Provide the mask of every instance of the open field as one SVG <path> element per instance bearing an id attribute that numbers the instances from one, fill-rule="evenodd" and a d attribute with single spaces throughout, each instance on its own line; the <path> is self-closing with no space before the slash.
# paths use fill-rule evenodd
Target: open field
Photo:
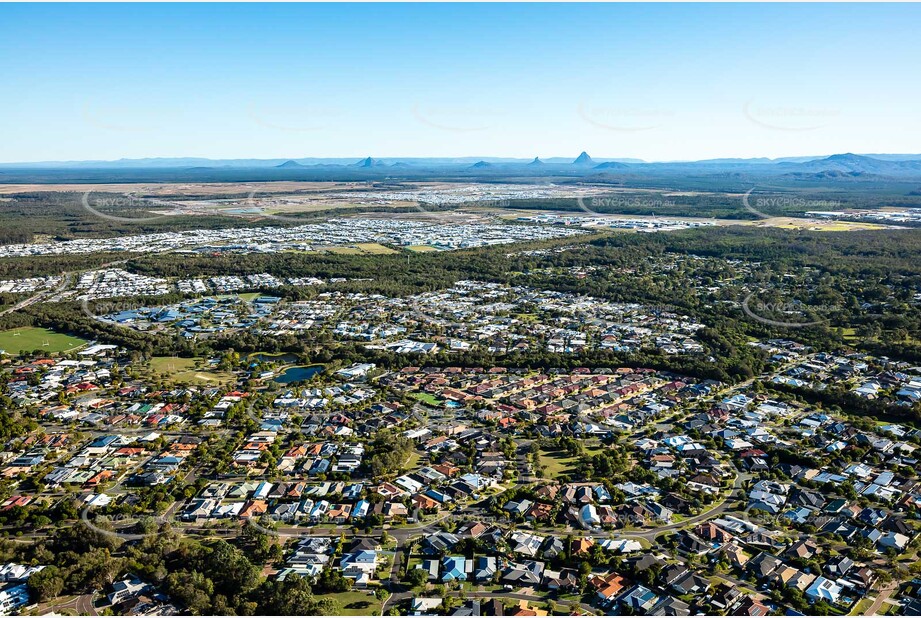
<path id="1" fill-rule="evenodd" d="M 570 456 L 565 451 L 557 449 L 547 449 L 543 448 L 539 450 L 540 464 L 544 469 L 543 477 L 548 478 L 555 478 L 561 475 L 573 474 L 575 471 L 575 466 L 580 458 L 576 456 Z M 606 448 L 595 441 L 591 443 L 584 443 L 585 452 L 585 457 L 591 457 L 601 452 Z"/>
<path id="2" fill-rule="evenodd" d="M 438 398 L 431 394 L 422 392 L 418 392 L 411 395 L 420 401 L 428 405 L 433 407 L 437 407 L 441 406 L 442 402 Z"/>
<path id="3" fill-rule="evenodd" d="M 532 210 L 503 208 L 488 211 L 502 219 L 511 220 L 524 216 L 533 216 L 537 213 L 576 217 L 585 216 L 602 219 L 649 221 L 664 219 L 686 222 L 708 222 L 718 226 L 744 226 L 817 231 L 854 231 L 890 229 L 894 226 L 874 223 L 855 221 L 810 219 L 798 217 L 772 217 L 761 219 L 733 219 L 664 215 L 659 216 L 647 215 L 607 213 L 599 214 L 587 213 L 568 210 Z"/>
<path id="4" fill-rule="evenodd" d="M 332 210 L 345 210 L 359 208 L 366 209 L 380 204 L 353 199 L 344 201 L 342 198 L 328 197 L 322 192 L 306 195 L 290 196 L 286 195 L 275 198 L 267 197 L 261 200 L 256 197 L 252 202 L 251 207 L 266 213 L 276 215 L 295 215 L 301 213 L 308 213 Z M 390 201 L 385 206 L 396 208 L 413 206 L 416 202 L 404 201 Z"/>
<path id="5" fill-rule="evenodd" d="M 172 357 L 152 357 L 149 365 L 151 373 L 167 375 L 170 382 L 177 383 L 191 383 L 205 386 L 212 385 L 226 384 L 234 381 L 234 374 L 227 372 L 223 372 L 202 368 L 195 366 L 203 359 Z"/>
<path id="6" fill-rule="evenodd" d="M 735 222 L 735 224 L 759 227 L 771 227 L 783 229 L 794 229 L 829 232 L 840 231 L 880 230 L 893 227 L 880 224 L 855 221 L 806 219 L 797 217 L 771 217 L 771 218 L 748 221 Z"/>
<path id="7" fill-rule="evenodd" d="M 30 352 L 34 350 L 42 350 L 47 352 L 56 353 L 67 351 L 86 345 L 86 340 L 76 337 L 55 332 L 44 328 L 25 327 L 16 329 L 0 332 L 0 350 L 4 350 L 10 354 L 17 354 L 23 352 Z"/>
<path id="8" fill-rule="evenodd" d="M 343 255 L 387 255 L 399 253 L 398 251 L 377 243 L 356 243 L 356 244 L 345 246 L 320 246 L 314 247 L 317 251 Z"/>
<path id="9" fill-rule="evenodd" d="M 354 246 L 366 254 L 394 254 L 399 252 L 383 245 L 376 243 L 359 243 Z"/>
<path id="10" fill-rule="evenodd" d="M 544 467 L 543 477 L 553 479 L 563 475 L 571 474 L 573 471 L 573 467 L 579 458 L 570 456 L 560 450 L 554 450 L 540 449 L 539 453 L 540 459 L 540 465 Z"/>
<path id="11" fill-rule="evenodd" d="M 420 461 L 423 456 L 417 451 L 413 451 L 410 455 L 406 462 L 401 468 L 407 470 L 412 470 L 418 467 Z"/>
<path id="12" fill-rule="evenodd" d="M 341 615 L 347 615 L 366 616 L 379 614 L 381 607 L 381 603 L 374 595 L 364 591 L 353 590 L 348 592 L 338 593 L 331 593 L 323 595 L 315 595 L 320 599 L 329 598 L 337 604 L 337 609 Z"/>
<path id="13" fill-rule="evenodd" d="M 361 250 L 353 246 L 332 246 L 328 247 L 317 248 L 324 251 L 329 253 L 341 255 L 359 255 L 363 253 Z"/>
<path id="14" fill-rule="evenodd" d="M 432 247 L 427 245 L 411 245 L 406 247 L 407 250 L 415 252 L 434 252 L 438 250 L 434 247 Z"/>

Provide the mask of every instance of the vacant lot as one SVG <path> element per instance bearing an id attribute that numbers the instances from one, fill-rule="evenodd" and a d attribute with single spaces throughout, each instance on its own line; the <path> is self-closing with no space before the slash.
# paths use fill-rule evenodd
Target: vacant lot
<path id="1" fill-rule="evenodd" d="M 544 478 L 555 478 L 561 475 L 570 475 L 575 473 L 575 467 L 579 460 L 578 456 L 571 456 L 563 450 L 559 449 L 539 449 L 540 464 L 544 467 Z M 604 450 L 604 446 L 594 441 L 584 444 L 586 457 L 590 457 L 596 455 Z"/>
<path id="2" fill-rule="evenodd" d="M 359 243 L 354 246 L 362 251 L 362 252 L 370 254 L 393 254 L 398 252 L 381 244 L 373 243 Z"/>
<path id="3" fill-rule="evenodd" d="M 202 359 L 196 358 L 162 357 L 152 357 L 150 363 L 151 373 L 165 375 L 170 382 L 179 383 L 188 383 L 208 386 L 212 386 L 230 383 L 235 379 L 232 373 L 212 370 L 203 363 Z"/>
<path id="4" fill-rule="evenodd" d="M 24 327 L 0 332 L 0 350 L 4 350 L 10 354 L 40 350 L 51 353 L 58 353 L 78 348 L 86 344 L 86 340 L 76 337 L 55 332 L 44 328 Z"/>
<path id="5" fill-rule="evenodd" d="M 336 602 L 340 615 L 349 615 L 368 616 L 378 614 L 381 608 L 381 603 L 375 596 L 362 591 L 353 590 L 341 593 L 333 593 L 322 595 L 315 595 L 319 598 L 328 598 Z"/>
<path id="6" fill-rule="evenodd" d="M 877 230 L 886 229 L 891 226 L 869 222 L 832 220 L 820 220 L 795 217 L 772 217 L 767 219 L 761 219 L 745 222 L 734 222 L 738 225 L 749 225 L 759 227 L 772 227 L 784 229 L 802 229 L 826 232 L 849 231 Z"/>
<path id="7" fill-rule="evenodd" d="M 353 246 L 326 246 L 322 247 L 316 247 L 317 250 L 324 251 L 334 254 L 347 255 L 358 255 L 362 253 L 361 250 Z"/>
<path id="8" fill-rule="evenodd" d="M 570 456 L 562 450 L 552 450 L 540 449 L 539 454 L 540 460 L 540 464 L 544 469 L 543 477 L 551 479 L 570 474 L 574 472 L 574 465 L 578 458 Z"/>

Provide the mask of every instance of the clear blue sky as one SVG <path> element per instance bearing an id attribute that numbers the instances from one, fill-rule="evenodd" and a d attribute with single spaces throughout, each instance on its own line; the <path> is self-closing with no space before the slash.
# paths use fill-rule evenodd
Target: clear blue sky
<path id="1" fill-rule="evenodd" d="M 239 158 L 450 156 L 574 156 L 584 149 L 596 157 L 635 157 L 658 160 L 817 154 L 921 151 L 920 5 L 884 5 L 456 4 L 354 5 L 4 4 L 0 6 L 0 59 L 3 95 L 0 99 L 0 162 L 183 156 Z"/>

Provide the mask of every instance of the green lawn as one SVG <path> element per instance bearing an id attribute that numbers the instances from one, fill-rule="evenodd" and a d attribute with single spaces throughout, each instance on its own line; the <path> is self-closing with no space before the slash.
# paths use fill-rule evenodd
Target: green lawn
<path id="1" fill-rule="evenodd" d="M 866 610 L 872 605 L 874 599 L 868 598 L 864 598 L 857 603 L 854 608 L 850 613 L 850 615 L 863 615 Z"/>
<path id="2" fill-rule="evenodd" d="M 430 406 L 435 407 L 439 407 L 442 402 L 438 398 L 431 394 L 422 392 L 412 393 L 413 397 L 422 402 Z"/>
<path id="3" fill-rule="evenodd" d="M 401 467 L 407 470 L 411 470 L 416 468 L 422 456 L 419 452 L 413 451 L 408 458 L 406 464 Z"/>
<path id="4" fill-rule="evenodd" d="M 880 615 L 896 615 L 900 608 L 899 604 L 893 603 L 888 602 L 883 602 L 879 610 Z"/>
<path id="5" fill-rule="evenodd" d="M 578 458 L 569 456 L 563 450 L 552 450 L 540 449 L 539 454 L 539 460 L 540 464 L 544 469 L 544 477 L 552 479 L 562 475 L 571 473 L 571 468 L 576 462 Z"/>
<path id="6" fill-rule="evenodd" d="M 845 340 L 853 341 L 858 339 L 855 328 L 842 328 L 842 335 Z"/>
<path id="7" fill-rule="evenodd" d="M 590 457 L 597 455 L 607 450 L 607 447 L 601 443 L 594 445 L 590 445 L 586 444 L 585 449 L 586 455 Z"/>
<path id="8" fill-rule="evenodd" d="M 353 590 L 342 593 L 332 593 L 321 595 L 316 595 L 319 599 L 328 598 L 334 601 L 337 605 L 337 615 L 379 615 L 381 610 L 382 604 L 376 597 L 364 591 Z"/>
<path id="9" fill-rule="evenodd" d="M 207 368 L 196 368 L 196 362 L 202 360 L 194 358 L 166 357 L 152 357 L 150 361 L 150 369 L 152 373 L 166 375 L 169 381 L 176 383 L 189 383 L 208 386 L 213 386 L 232 382 L 236 378 L 231 372 L 214 371 Z"/>
<path id="10" fill-rule="evenodd" d="M 86 340 L 76 337 L 55 332 L 44 328 L 30 327 L 24 327 L 0 332 L 0 350 L 4 350 L 10 354 L 18 354 L 22 352 L 31 352 L 35 350 L 40 350 L 51 353 L 57 353 L 72 350 L 87 344 Z"/>

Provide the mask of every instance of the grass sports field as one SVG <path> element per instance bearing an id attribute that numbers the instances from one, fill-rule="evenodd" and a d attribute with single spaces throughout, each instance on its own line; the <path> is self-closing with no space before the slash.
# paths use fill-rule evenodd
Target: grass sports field
<path id="1" fill-rule="evenodd" d="M 4 350 L 9 354 L 17 354 L 23 352 L 31 352 L 35 350 L 40 350 L 51 353 L 65 352 L 86 345 L 86 340 L 76 337 L 55 332 L 47 329 L 34 327 L 25 327 L 0 332 L 0 350 Z"/>

